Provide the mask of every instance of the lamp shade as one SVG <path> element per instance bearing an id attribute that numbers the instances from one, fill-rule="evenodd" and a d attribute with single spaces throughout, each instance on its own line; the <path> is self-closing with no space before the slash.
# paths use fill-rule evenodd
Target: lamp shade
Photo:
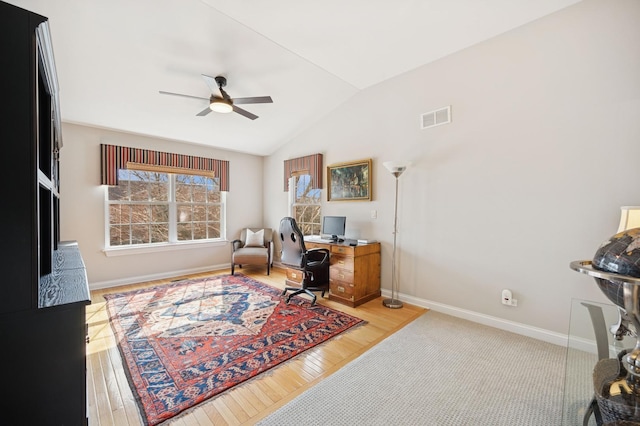
<path id="1" fill-rule="evenodd" d="M 622 232 L 629 229 L 636 228 L 640 227 L 640 206 L 621 206 L 621 215 L 618 233 Z"/>
<path id="2" fill-rule="evenodd" d="M 409 167 L 411 163 L 406 161 L 385 161 L 387 162 L 383 162 L 384 167 L 396 177 L 398 177 Z"/>
<path id="3" fill-rule="evenodd" d="M 215 112 L 224 113 L 228 113 L 233 111 L 233 107 L 231 103 L 223 99 L 213 99 L 210 104 L 210 109 Z"/>

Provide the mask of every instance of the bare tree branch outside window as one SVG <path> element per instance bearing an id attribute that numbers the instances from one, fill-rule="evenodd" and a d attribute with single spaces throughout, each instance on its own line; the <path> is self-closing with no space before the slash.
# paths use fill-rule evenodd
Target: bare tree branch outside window
<path id="1" fill-rule="evenodd" d="M 293 216 L 304 235 L 319 235 L 321 226 L 321 207 L 320 202 L 321 190 L 313 188 L 310 175 L 301 175 L 292 177 L 290 191 L 293 187 Z"/>
<path id="2" fill-rule="evenodd" d="M 203 176 L 185 175 L 175 175 L 164 173 L 133 170 L 119 170 L 119 185 L 108 188 L 109 218 L 109 246 L 133 245 L 171 242 L 172 238 L 178 241 L 200 240 L 221 238 L 222 201 L 218 179 Z M 176 217 L 172 223 L 171 217 Z"/>

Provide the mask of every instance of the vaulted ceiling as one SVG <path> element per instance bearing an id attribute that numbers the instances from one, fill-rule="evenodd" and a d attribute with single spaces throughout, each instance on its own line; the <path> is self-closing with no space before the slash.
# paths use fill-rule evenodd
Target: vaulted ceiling
<path id="1" fill-rule="evenodd" d="M 527 23 L 575 3 L 580 0 L 326 0 L 313 2 L 305 0 L 54 0 L 9 0 L 8 2 L 49 17 L 59 80 L 63 121 L 212 146 L 260 155 L 268 155 L 361 90 Z M 228 83 L 225 89 L 231 97 L 272 96 L 273 103 L 241 106 L 260 117 L 252 121 L 236 113 L 195 116 L 208 105 L 210 91 L 201 74 L 226 76 Z M 162 95 L 159 90 L 206 98 L 201 99 Z"/>

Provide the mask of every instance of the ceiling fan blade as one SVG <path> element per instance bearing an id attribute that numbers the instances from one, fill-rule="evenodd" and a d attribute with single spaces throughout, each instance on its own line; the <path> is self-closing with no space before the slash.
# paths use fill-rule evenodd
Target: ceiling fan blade
<path id="1" fill-rule="evenodd" d="M 269 96 L 262 96 L 260 97 L 251 97 L 233 98 L 232 100 L 234 104 L 248 104 L 269 103 L 273 103 L 273 99 Z"/>
<path id="2" fill-rule="evenodd" d="M 183 97 L 196 99 L 203 100 L 209 100 L 209 98 L 195 96 L 183 94 L 176 93 L 163 91 L 159 91 L 160 94 L 168 95 L 177 96 Z"/>
<path id="3" fill-rule="evenodd" d="M 205 82 L 209 88 L 212 94 L 218 94 L 219 92 L 218 84 L 216 83 L 215 78 L 204 74 L 202 74 L 202 76 Z"/>
<path id="4" fill-rule="evenodd" d="M 212 111 L 208 105 L 207 108 L 206 108 L 197 114 L 195 115 L 198 116 L 205 116 L 211 112 L 213 112 Z"/>
<path id="5" fill-rule="evenodd" d="M 252 113 L 245 110 L 234 105 L 233 106 L 233 111 L 248 118 L 252 120 L 254 120 L 258 118 L 258 116 Z"/>

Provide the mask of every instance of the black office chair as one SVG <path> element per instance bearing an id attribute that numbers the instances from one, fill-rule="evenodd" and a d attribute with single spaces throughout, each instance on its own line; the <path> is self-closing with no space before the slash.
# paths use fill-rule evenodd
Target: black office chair
<path id="1" fill-rule="evenodd" d="M 304 237 L 293 217 L 286 217 L 281 220 L 279 228 L 279 232 L 281 243 L 281 262 L 286 266 L 300 271 L 302 275 L 302 280 L 299 287 L 286 287 L 282 293 L 282 296 L 286 295 L 288 291 L 294 291 L 286 299 L 287 304 L 293 296 L 300 294 L 305 293 L 312 297 L 312 301 L 311 306 L 315 304 L 317 297 L 313 292 L 321 292 L 322 298 L 329 288 L 329 279 L 330 253 L 328 249 L 322 248 L 318 248 L 307 250 L 304 243 Z"/>

